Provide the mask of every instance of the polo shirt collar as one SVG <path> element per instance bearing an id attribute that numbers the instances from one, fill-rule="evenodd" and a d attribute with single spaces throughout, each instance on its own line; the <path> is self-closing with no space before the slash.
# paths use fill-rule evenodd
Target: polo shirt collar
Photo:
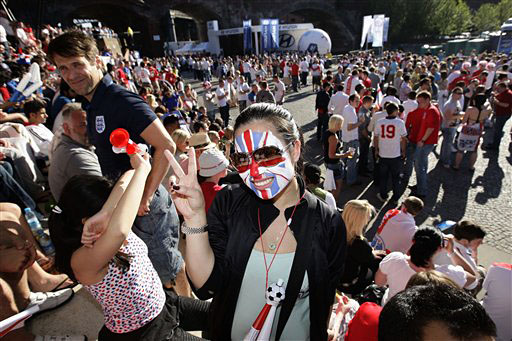
<path id="1" fill-rule="evenodd" d="M 101 80 L 95 91 L 92 99 L 90 103 L 88 103 L 90 107 L 94 108 L 99 106 L 99 105 L 102 100 L 103 99 L 108 87 L 112 85 L 113 81 L 110 75 L 106 74 Z M 85 103 L 89 102 L 85 98 Z"/>

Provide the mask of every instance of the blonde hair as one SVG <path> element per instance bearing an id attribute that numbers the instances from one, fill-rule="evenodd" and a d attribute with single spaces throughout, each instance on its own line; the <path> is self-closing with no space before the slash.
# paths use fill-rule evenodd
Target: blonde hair
<path id="1" fill-rule="evenodd" d="M 448 285 L 458 289 L 462 288 L 454 282 L 454 281 L 444 274 L 435 270 L 429 270 L 427 271 L 423 271 L 415 273 L 409 280 L 406 285 L 406 289 L 414 286 L 421 285 L 428 285 L 426 284 L 435 285 Z"/>
<path id="2" fill-rule="evenodd" d="M 331 130 L 335 130 L 338 126 L 340 127 L 343 125 L 344 119 L 341 115 L 335 114 L 331 116 L 328 123 L 328 129 Z"/>
<path id="3" fill-rule="evenodd" d="M 182 129 L 177 129 L 172 133 L 171 137 L 173 140 L 177 145 L 180 144 L 184 143 L 191 135 L 186 131 Z"/>
<path id="4" fill-rule="evenodd" d="M 367 225 L 375 212 L 375 208 L 366 200 L 350 200 L 345 204 L 344 209 L 342 215 L 343 221 L 345 222 L 347 233 L 347 243 L 351 244 L 356 237 L 363 237 L 364 229 Z"/>

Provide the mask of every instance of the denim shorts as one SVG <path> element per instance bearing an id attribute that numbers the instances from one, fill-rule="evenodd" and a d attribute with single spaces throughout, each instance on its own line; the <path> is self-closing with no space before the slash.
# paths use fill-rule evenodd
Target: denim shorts
<path id="1" fill-rule="evenodd" d="M 343 179 L 344 175 L 344 167 L 342 162 L 341 162 L 334 164 L 330 164 L 326 163 L 326 168 L 332 170 L 333 172 L 334 179 L 337 180 Z"/>
<path id="2" fill-rule="evenodd" d="M 154 267 L 163 283 L 167 283 L 175 279 L 184 262 L 182 255 L 178 249 L 179 233 L 179 218 L 174 204 L 167 191 L 164 186 L 159 185 L 150 204 L 150 214 L 143 216 L 138 216 L 135 221 L 133 228 L 133 232 L 143 240 L 148 248 L 148 255 Z"/>

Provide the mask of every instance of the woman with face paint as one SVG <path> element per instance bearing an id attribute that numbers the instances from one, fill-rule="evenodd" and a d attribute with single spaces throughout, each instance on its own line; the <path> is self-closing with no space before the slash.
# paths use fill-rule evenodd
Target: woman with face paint
<path id="1" fill-rule="evenodd" d="M 280 280 L 284 281 L 285 294 L 271 323 L 271 340 L 327 340 L 327 320 L 335 294 L 335 289 L 343 272 L 346 244 L 346 229 L 339 214 L 323 202 L 307 191 L 301 176 L 303 137 L 292 116 L 286 109 L 270 104 L 254 104 L 242 112 L 235 122 L 235 152 L 232 156 L 232 165 L 237 168 L 244 184 L 228 186 L 217 194 L 206 216 L 203 197 L 197 179 L 196 161 L 190 162 L 187 176 L 170 153 L 166 153 L 177 176 L 170 189 L 173 199 L 185 220 L 182 230 L 187 236 L 186 262 L 188 275 L 197 296 L 202 299 L 213 298 L 209 316 L 209 337 L 214 340 L 243 340 L 265 304 L 267 288 Z M 188 156 L 195 158 L 192 147 Z"/>

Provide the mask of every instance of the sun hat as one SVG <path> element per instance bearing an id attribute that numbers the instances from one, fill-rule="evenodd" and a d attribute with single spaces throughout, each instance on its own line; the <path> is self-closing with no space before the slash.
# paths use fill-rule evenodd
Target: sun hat
<path id="1" fill-rule="evenodd" d="M 224 170 L 229 166 L 229 162 L 224 155 L 219 149 L 215 148 L 211 148 L 204 151 L 199 157 L 199 175 L 203 177 L 210 177 L 215 175 Z"/>
<path id="2" fill-rule="evenodd" d="M 215 143 L 211 142 L 210 138 L 208 137 L 207 133 L 202 132 L 200 133 L 195 133 L 191 135 L 189 142 L 189 147 L 193 147 L 197 150 L 199 150 L 208 149 L 216 146 Z"/>

